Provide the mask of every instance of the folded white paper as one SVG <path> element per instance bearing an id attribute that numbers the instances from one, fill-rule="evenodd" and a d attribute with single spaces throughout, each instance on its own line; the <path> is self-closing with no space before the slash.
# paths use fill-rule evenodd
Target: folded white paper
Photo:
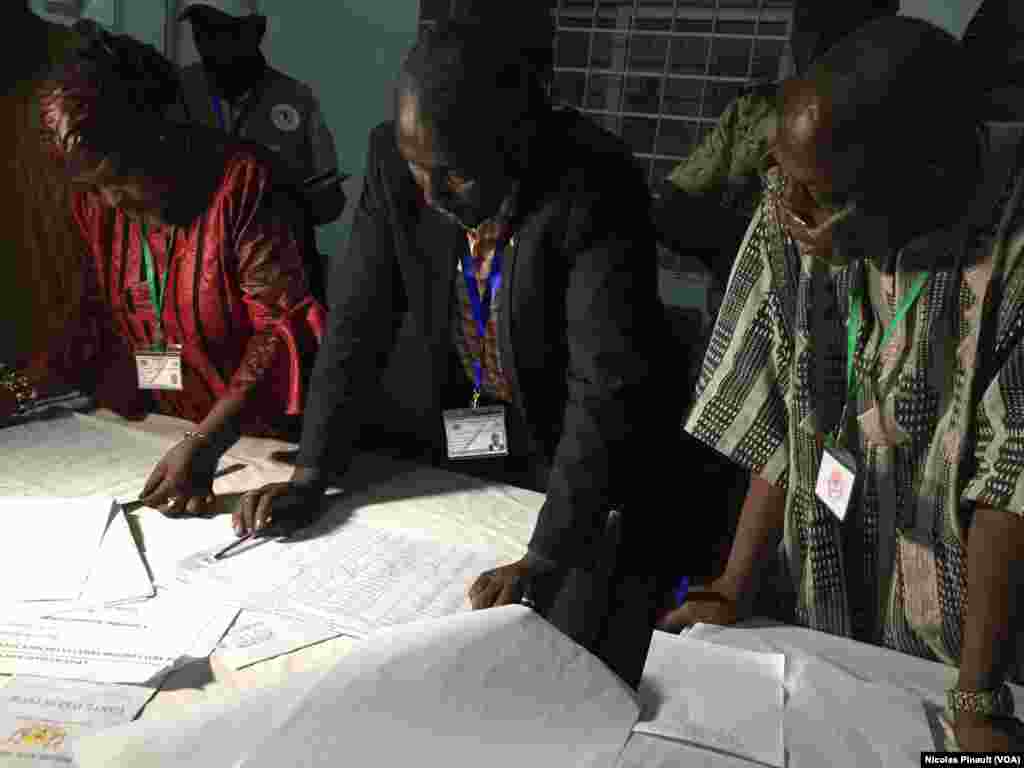
<path id="1" fill-rule="evenodd" d="M 0 497 L 0 513 L 4 521 L 4 534 L 0 538 L 0 582 L 3 586 L 3 601 L 25 601 L 76 600 L 81 596 L 87 580 L 97 561 L 100 545 L 108 525 L 117 510 L 111 497 L 57 498 L 34 498 Z"/>
<path id="2" fill-rule="evenodd" d="M 658 631 L 654 634 L 640 689 L 644 711 L 634 731 L 686 742 L 783 768 L 785 759 L 783 740 L 783 718 L 785 655 L 775 653 L 757 653 L 699 641 Z"/>
<path id="3" fill-rule="evenodd" d="M 98 604 L 140 599 L 155 596 L 155 589 L 123 511 L 119 507 L 108 527 L 99 550 L 98 560 L 87 581 L 81 600 L 89 604 Z"/>

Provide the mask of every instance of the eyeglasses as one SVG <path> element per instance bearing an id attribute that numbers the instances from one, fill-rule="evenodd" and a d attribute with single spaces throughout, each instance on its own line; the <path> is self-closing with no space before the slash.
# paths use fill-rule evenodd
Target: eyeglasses
<path id="1" fill-rule="evenodd" d="M 858 208 L 854 200 L 842 205 L 837 205 L 819 201 L 804 185 L 785 172 L 774 156 L 773 149 L 769 148 L 762 156 L 760 164 L 765 194 L 772 203 L 778 213 L 784 212 L 796 222 L 810 231 L 823 232 L 849 216 Z M 805 213 L 794 209 L 793 202 L 801 196 L 809 201 L 819 210 L 826 214 L 826 220 L 816 226 Z"/>

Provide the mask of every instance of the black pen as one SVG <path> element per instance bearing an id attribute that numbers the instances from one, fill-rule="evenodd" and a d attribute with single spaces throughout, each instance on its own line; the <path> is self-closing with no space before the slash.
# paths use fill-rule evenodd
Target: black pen
<path id="1" fill-rule="evenodd" d="M 228 545 L 214 554 L 212 559 L 218 560 L 242 544 L 257 538 L 287 535 L 287 531 L 280 527 L 271 526 L 267 528 L 259 530 L 253 530 Z"/>

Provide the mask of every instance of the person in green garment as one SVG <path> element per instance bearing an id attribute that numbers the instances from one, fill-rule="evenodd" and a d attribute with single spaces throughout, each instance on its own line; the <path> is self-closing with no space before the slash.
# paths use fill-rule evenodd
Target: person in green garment
<path id="1" fill-rule="evenodd" d="M 654 218 L 660 241 L 671 249 L 694 254 L 712 274 L 719 286 L 725 286 L 737 245 L 761 198 L 760 175 L 777 130 L 779 82 L 758 82 L 750 85 L 726 107 L 714 127 L 688 157 L 679 163 L 655 191 Z M 898 13 L 899 3 L 894 0 L 850 0 L 839 5 L 797 0 L 794 11 L 794 29 L 791 42 L 792 66 L 799 73 L 846 34 L 875 18 Z M 701 227 L 693 227 L 693 221 L 703 222 Z"/>

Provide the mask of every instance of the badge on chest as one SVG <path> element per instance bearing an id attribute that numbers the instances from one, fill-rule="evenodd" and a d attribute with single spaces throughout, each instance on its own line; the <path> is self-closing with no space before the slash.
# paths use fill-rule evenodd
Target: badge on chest
<path id="1" fill-rule="evenodd" d="M 506 412 L 503 406 L 445 410 L 443 414 L 446 437 L 448 459 L 486 458 L 507 456 L 509 452 L 506 425 Z"/>
<path id="2" fill-rule="evenodd" d="M 823 451 L 816 486 L 816 495 L 836 516 L 840 520 L 844 520 L 848 510 L 856 476 L 853 468 L 855 464 L 852 455 L 832 444 Z"/>
<path id="3" fill-rule="evenodd" d="M 140 389 L 182 391 L 181 345 L 169 345 L 162 348 L 151 347 L 138 350 L 135 356 L 139 385 Z"/>

